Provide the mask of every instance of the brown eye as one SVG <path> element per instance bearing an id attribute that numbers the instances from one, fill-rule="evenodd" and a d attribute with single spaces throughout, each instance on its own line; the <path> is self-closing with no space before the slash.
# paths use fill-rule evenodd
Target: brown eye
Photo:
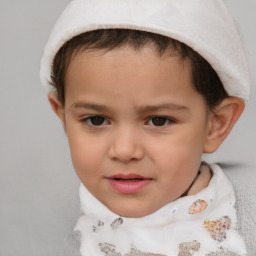
<path id="1" fill-rule="evenodd" d="M 169 121 L 169 119 L 164 117 L 155 117 L 150 120 L 151 125 L 158 126 L 162 126 L 166 125 Z"/>
<path id="2" fill-rule="evenodd" d="M 107 121 L 104 117 L 100 116 L 89 116 L 91 117 L 87 117 L 84 121 L 85 122 L 89 125 L 92 126 L 99 126 L 104 125 L 108 122 Z"/>

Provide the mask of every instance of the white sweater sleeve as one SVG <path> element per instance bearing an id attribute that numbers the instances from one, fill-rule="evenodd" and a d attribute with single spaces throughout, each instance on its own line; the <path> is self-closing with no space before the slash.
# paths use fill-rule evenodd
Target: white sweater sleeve
<path id="1" fill-rule="evenodd" d="M 248 256 L 256 256 L 256 171 L 254 167 L 242 165 L 239 166 L 235 165 L 233 166 L 227 166 L 223 168 L 225 173 L 233 184 L 236 194 L 237 202 L 236 209 L 237 207 L 238 227 L 240 232 L 247 246 Z"/>

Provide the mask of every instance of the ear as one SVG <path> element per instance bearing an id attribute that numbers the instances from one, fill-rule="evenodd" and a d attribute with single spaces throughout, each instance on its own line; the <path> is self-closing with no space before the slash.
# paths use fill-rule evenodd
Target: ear
<path id="1" fill-rule="evenodd" d="M 57 94 L 54 92 L 50 92 L 48 95 L 48 100 L 52 108 L 55 113 L 60 119 L 62 123 L 64 128 L 65 128 L 65 121 L 64 108 L 63 106 L 58 99 Z"/>
<path id="2" fill-rule="evenodd" d="M 207 135 L 204 146 L 204 153 L 211 153 L 217 150 L 227 136 L 242 113 L 245 105 L 243 100 L 239 98 L 235 97 L 226 98 L 216 107 L 214 111 L 209 114 L 208 126 Z"/>

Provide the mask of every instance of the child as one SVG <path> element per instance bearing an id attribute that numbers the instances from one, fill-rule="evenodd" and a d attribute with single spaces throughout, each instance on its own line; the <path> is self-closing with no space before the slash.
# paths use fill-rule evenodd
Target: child
<path id="1" fill-rule="evenodd" d="M 50 104 L 62 123 L 68 138 L 74 168 L 82 183 L 80 189 L 81 208 L 83 213 L 74 229 L 81 233 L 81 255 L 139 256 L 144 255 L 172 256 L 199 255 L 246 255 L 245 245 L 237 231 L 234 190 L 219 166 L 201 163 L 202 154 L 216 151 L 228 134 L 243 111 L 249 92 L 249 81 L 246 61 L 242 45 L 236 28 L 221 0 L 121 0 L 73 0 L 66 9 L 54 28 L 45 50 L 41 65 L 41 78 L 43 85 L 53 87 L 48 96 Z"/>

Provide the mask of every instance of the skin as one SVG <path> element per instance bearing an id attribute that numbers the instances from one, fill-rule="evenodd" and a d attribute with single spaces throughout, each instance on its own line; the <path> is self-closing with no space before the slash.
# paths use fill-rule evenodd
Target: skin
<path id="1" fill-rule="evenodd" d="M 244 106 L 241 100 L 232 97 L 225 100 L 217 107 L 215 112 L 210 111 L 202 95 L 194 89 L 190 61 L 181 59 L 176 53 L 169 53 L 160 57 L 150 45 L 138 51 L 128 47 L 106 51 L 101 50 L 78 52 L 72 58 L 68 67 L 65 79 L 65 107 L 59 103 L 54 93 L 49 93 L 49 100 L 53 109 L 61 119 L 68 138 L 73 165 L 81 181 L 94 196 L 112 211 L 121 216 L 128 217 L 142 217 L 153 213 L 165 205 L 180 197 L 190 186 L 196 177 L 200 165 L 202 154 L 215 151 L 227 135 L 242 112 Z M 125 175 L 130 174 L 140 175 L 150 180 L 147 185 L 135 193 L 124 194 L 117 191 L 110 184 L 109 177 L 119 174 Z M 202 180 L 204 185 L 199 188 L 207 186 L 209 177 L 206 181 Z"/>

